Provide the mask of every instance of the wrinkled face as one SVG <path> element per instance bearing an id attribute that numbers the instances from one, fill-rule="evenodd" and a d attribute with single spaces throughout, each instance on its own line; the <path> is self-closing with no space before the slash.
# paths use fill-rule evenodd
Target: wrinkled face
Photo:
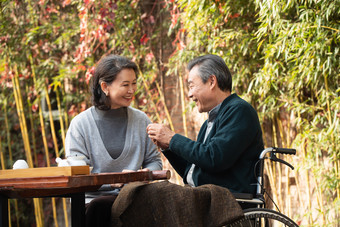
<path id="1" fill-rule="evenodd" d="M 130 105 L 133 99 L 135 91 L 136 91 L 137 85 L 136 81 L 137 81 L 136 75 L 133 69 L 123 69 L 117 76 L 115 80 L 110 84 L 107 84 L 104 82 L 101 83 L 102 90 L 107 94 L 111 101 L 111 109 L 117 109 L 122 107 L 126 107 Z"/>
<path id="2" fill-rule="evenodd" d="M 212 94 L 211 87 L 210 79 L 204 84 L 202 80 L 199 75 L 199 66 L 194 66 L 190 71 L 188 77 L 188 81 L 189 89 L 188 96 L 195 102 L 199 112 L 201 113 L 210 111 L 213 107 L 212 99 L 211 98 Z"/>

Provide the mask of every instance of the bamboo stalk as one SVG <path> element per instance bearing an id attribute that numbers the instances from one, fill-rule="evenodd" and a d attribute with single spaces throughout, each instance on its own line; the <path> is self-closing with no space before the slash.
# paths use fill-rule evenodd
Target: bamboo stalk
<path id="1" fill-rule="evenodd" d="M 290 175 L 289 173 L 290 169 L 287 165 L 286 167 L 287 185 L 287 193 L 288 213 L 287 211 L 288 216 L 291 216 L 292 208 L 292 200 L 291 202 L 292 197 L 290 196 L 291 192 L 290 187 Z M 287 126 L 286 135 L 287 139 L 286 144 L 287 148 L 291 148 L 290 137 L 290 132 L 291 128 L 290 121 L 290 116 L 287 123 Z M 292 157 L 289 155 L 287 155 L 288 160 L 291 164 L 292 160 Z"/>
<path id="2" fill-rule="evenodd" d="M 54 150 L 55 150 L 56 157 L 59 157 L 59 150 L 57 141 L 57 137 L 55 131 L 54 121 L 52 113 L 52 109 L 50 100 L 47 87 L 44 84 L 44 89 L 46 101 L 47 103 L 50 123 L 51 132 L 54 146 Z"/>
<path id="3" fill-rule="evenodd" d="M 24 115 L 24 110 L 23 108 L 21 95 L 19 82 L 18 79 L 18 73 L 16 67 L 15 68 L 15 73 L 13 78 L 12 76 L 13 87 L 17 110 L 17 111 L 19 118 L 20 126 L 22 134 L 24 145 L 26 156 L 27 162 L 30 168 L 33 168 L 33 163 L 32 159 L 31 152 L 28 135 L 26 121 Z"/>
<path id="4" fill-rule="evenodd" d="M 10 165 L 14 164 L 13 163 L 12 151 L 11 144 L 11 139 L 8 121 L 7 106 L 7 97 L 4 101 L 4 114 L 5 122 L 6 134 L 8 151 L 9 155 Z M 18 203 L 16 199 L 14 199 L 14 208 L 15 212 L 16 220 L 17 227 L 19 227 L 19 216 L 18 207 Z M 11 220 L 11 211 L 10 200 L 8 200 L 8 211 L 9 219 L 7 220 Z M 3 169 L 5 169 L 6 168 L 4 164 L 3 165 Z M 11 222 L 9 222 L 9 226 L 11 227 Z"/>
<path id="5" fill-rule="evenodd" d="M 323 200 L 322 192 L 320 191 L 320 187 L 318 187 L 318 183 L 317 183 L 315 174 L 313 174 L 313 178 L 316 190 L 317 194 L 316 192 L 317 201 L 319 205 L 320 211 L 321 209 L 322 216 L 323 226 L 325 226 L 327 222 L 326 219 Z"/>
<path id="6" fill-rule="evenodd" d="M 282 176 L 280 167 L 278 163 L 275 163 L 271 166 L 275 169 L 273 170 L 275 179 L 277 179 L 276 182 L 273 183 L 276 185 L 278 185 L 277 191 L 276 189 L 275 192 L 274 192 L 276 196 L 278 203 L 278 207 L 281 209 L 283 202 L 282 203 L 281 188 L 281 178 Z M 272 114 L 273 124 L 272 123 L 273 137 L 273 142 L 274 146 L 278 146 L 277 138 L 277 134 L 276 130 L 275 121 L 276 118 L 275 118 L 274 114 Z M 277 176 L 276 170 L 278 170 L 278 175 L 280 176 Z"/>
<path id="7" fill-rule="evenodd" d="M 155 81 L 159 94 L 160 94 L 160 98 L 163 103 L 165 112 L 169 123 L 169 125 L 172 131 L 174 131 L 174 128 L 171 117 L 166 104 L 164 95 L 160 88 L 160 87 L 157 81 Z"/>
<path id="8" fill-rule="evenodd" d="M 42 111 L 41 107 L 42 106 L 38 104 L 39 113 L 40 125 L 41 125 L 42 139 L 43 141 L 45 154 L 47 167 L 50 167 L 50 160 L 48 147 L 46 137 L 45 125 Z M 52 205 L 53 215 L 54 222 L 56 227 L 58 226 L 58 222 L 56 213 L 56 209 L 55 198 L 51 198 Z M 33 80 L 34 82 L 35 87 L 37 84 L 35 72 L 35 70 L 32 57 L 30 56 L 29 56 L 31 64 Z M 40 102 L 40 96 L 39 94 L 38 99 Z"/>
<path id="9" fill-rule="evenodd" d="M 56 89 L 56 94 L 57 106 L 59 114 L 59 118 L 61 130 L 61 134 L 63 146 L 65 149 L 65 131 L 63 117 L 61 106 L 60 100 L 59 93 L 58 89 Z"/>
<path id="10" fill-rule="evenodd" d="M 329 94 L 329 90 L 327 76 L 326 74 L 323 75 L 324 79 L 326 92 L 327 112 L 329 124 L 331 127 L 332 123 L 332 118 L 331 111 Z M 337 152 L 334 152 L 333 154 L 334 157 L 333 158 L 335 161 L 335 170 L 336 176 L 339 176 L 339 165 L 340 161 L 337 157 Z M 334 134 L 331 134 L 331 140 L 335 146 L 335 147 L 334 151 L 337 151 L 337 144 L 335 141 L 335 139 Z M 340 187 L 336 187 L 337 200 L 338 199 L 340 199 Z"/>
<path id="11" fill-rule="evenodd" d="M 10 204 L 10 200 L 8 198 L 8 216 L 9 224 L 8 222 L 9 226 L 10 227 L 12 226 L 11 219 L 11 215 L 10 208 L 11 210 L 10 206 L 11 208 Z M 18 227 L 19 227 L 19 224 L 18 223 L 19 223 L 17 218 L 17 226 Z"/>
<path id="12" fill-rule="evenodd" d="M 38 162 L 36 148 L 36 139 L 35 134 L 33 130 L 34 128 L 34 124 L 32 110 L 31 108 L 28 108 L 29 115 L 29 119 L 31 128 L 32 145 L 34 161 L 35 166 L 38 166 Z M 28 87 L 26 84 L 26 93 L 28 93 Z M 29 99 L 27 99 L 27 102 L 30 103 Z"/>
<path id="13" fill-rule="evenodd" d="M 182 111 L 183 125 L 184 133 L 187 138 L 188 136 L 187 123 L 186 119 L 185 100 L 184 92 L 183 79 L 181 73 L 179 73 L 179 81 L 180 85 L 181 101 Z"/>
<path id="14" fill-rule="evenodd" d="M 47 167 L 50 167 L 50 163 L 48 147 L 46 138 L 46 134 L 44 120 L 41 108 L 41 105 L 39 105 L 41 98 L 41 97 L 39 94 L 37 98 L 38 100 L 39 117 L 41 128 L 41 133 L 44 147 L 45 155 L 46 159 Z M 33 81 L 34 82 L 34 86 L 37 87 L 37 83 L 36 79 L 35 70 L 32 57 L 30 55 L 29 57 L 31 65 Z"/>
<path id="15" fill-rule="evenodd" d="M 65 124 L 65 128 L 67 129 L 69 125 L 68 117 L 67 110 L 65 110 L 63 114 L 64 114 Z"/>
<path id="16" fill-rule="evenodd" d="M 46 159 L 47 167 L 50 167 L 50 160 L 49 155 L 48 146 L 46 138 L 46 134 L 44 121 L 42 112 L 41 107 L 39 104 L 39 117 L 40 121 L 41 129 L 42 138 L 44 147 L 45 155 Z"/>
<path id="17" fill-rule="evenodd" d="M 271 189 L 272 195 L 270 196 L 274 197 L 274 201 L 277 201 L 277 190 L 275 182 L 275 177 L 273 172 L 272 163 L 268 162 L 267 162 L 265 166 L 266 172 L 268 175 L 269 180 L 269 184 L 272 190 Z"/>
<path id="18" fill-rule="evenodd" d="M 58 89 L 56 89 L 57 96 L 56 94 L 57 99 L 57 103 L 59 114 L 59 118 L 61 133 L 61 138 L 63 142 L 63 146 L 65 149 L 65 130 L 64 126 L 63 113 L 61 107 L 59 93 Z"/>
<path id="19" fill-rule="evenodd" d="M 8 120 L 7 107 L 7 97 L 4 101 L 4 111 L 5 123 L 7 139 L 7 145 L 9 154 L 10 164 L 11 166 L 13 163 L 12 151 L 11 144 L 11 136 L 9 128 Z"/>
<path id="20" fill-rule="evenodd" d="M 21 226 L 19 224 L 19 214 L 18 210 L 19 212 L 18 203 L 17 199 L 14 199 L 14 205 L 16 213 L 16 217 L 17 227 Z"/>
<path id="21" fill-rule="evenodd" d="M 300 210 L 301 209 L 305 210 L 305 207 L 302 201 L 302 196 L 301 192 L 300 183 L 298 176 L 298 175 L 297 173 L 296 175 L 294 171 L 294 175 L 295 180 L 297 188 L 298 193 L 298 197 L 300 206 Z M 304 213 L 306 212 L 302 212 L 300 213 Z"/>
<path id="22" fill-rule="evenodd" d="M 5 161 L 4 155 L 2 149 L 2 139 L 0 135 L 0 152 L 1 168 L 3 170 L 5 170 L 5 164 L 4 159 Z M 10 201 L 8 198 L 8 220 L 12 220 L 11 219 L 11 210 Z M 9 221 L 9 226 L 11 226 L 11 222 Z"/>
<path id="23" fill-rule="evenodd" d="M 183 79 L 181 73 L 179 73 L 179 80 L 180 88 L 181 100 L 182 114 L 183 124 L 184 134 L 187 138 L 188 137 L 187 122 L 186 118 L 186 114 L 185 105 L 186 107 L 185 100 L 184 92 Z M 181 178 L 181 177 L 176 173 L 176 179 L 179 183 Z M 165 106 L 165 103 L 164 104 Z"/>
<path id="24" fill-rule="evenodd" d="M 59 120 L 61 128 L 61 134 L 63 145 L 63 146 L 65 152 L 65 135 L 64 124 L 61 106 L 60 101 L 59 93 L 58 89 L 56 89 L 56 93 L 57 105 L 59 113 Z M 65 226 L 67 227 L 69 226 L 67 210 L 66 198 L 62 198 L 64 214 Z"/>
<path id="25" fill-rule="evenodd" d="M 20 126 L 22 134 L 24 145 L 26 156 L 27 162 L 30 168 L 33 168 L 33 162 L 31 152 L 27 127 L 26 120 L 24 114 L 23 104 L 19 81 L 18 78 L 18 73 L 16 65 L 15 65 L 14 69 L 15 73 L 13 77 L 12 76 L 13 88 L 16 103 L 17 111 L 19 118 Z M 41 209 L 40 204 L 37 203 L 38 199 L 34 199 L 34 204 L 36 220 L 37 226 L 42 226 L 41 213 Z"/>
<path id="26" fill-rule="evenodd" d="M 0 135 L 0 151 L 1 165 L 1 169 L 4 170 L 5 168 L 4 155 L 2 149 L 2 140 Z"/>
<path id="27" fill-rule="evenodd" d="M 280 166 L 280 170 L 282 170 L 281 166 L 282 167 L 284 168 L 286 182 L 285 193 L 285 199 L 282 199 L 286 201 L 281 205 L 284 207 L 284 213 L 290 216 L 290 196 L 289 177 L 289 167 L 287 166 L 278 165 Z M 277 120 L 276 120 L 278 125 L 280 137 L 282 142 L 282 146 L 286 148 L 288 147 L 287 143 L 284 136 L 284 131 L 282 122 L 280 117 L 279 116 L 281 115 L 277 116 Z M 282 180 L 280 180 L 281 182 L 282 184 Z M 282 179 L 281 177 L 280 179 Z"/>
<path id="28" fill-rule="evenodd" d="M 62 198 L 63 206 L 64 214 L 65 222 L 65 226 L 68 227 L 69 225 L 68 216 L 67 209 L 66 198 Z"/>
<path id="29" fill-rule="evenodd" d="M 265 123 L 265 115 L 263 114 L 262 120 L 262 124 L 260 124 L 262 132 L 264 133 L 265 132 L 263 126 L 264 121 Z M 262 138 L 263 136 L 264 147 L 268 147 L 268 144 L 266 136 L 263 134 Z"/>
<path id="30" fill-rule="evenodd" d="M 47 166 L 50 167 L 50 162 L 48 148 L 46 137 L 46 134 L 44 121 L 42 112 L 41 107 L 40 105 L 39 107 L 39 114 L 41 127 L 42 133 L 42 137 L 44 146 L 45 154 L 46 158 Z M 53 215 L 53 219 L 56 227 L 57 225 L 58 227 L 57 212 L 55 198 L 51 198 L 52 207 Z"/>
<path id="31" fill-rule="evenodd" d="M 50 100 L 48 92 L 46 85 L 44 85 L 45 96 L 49 112 L 50 125 L 51 131 L 52 136 L 55 150 L 56 157 L 59 157 L 59 152 L 57 140 L 56 134 L 55 132 L 54 121 L 52 113 L 52 109 Z M 55 198 L 52 198 L 53 210 L 53 216 L 54 218 L 55 226 L 58 227 L 57 215 L 56 208 L 56 202 Z"/>
<path id="32" fill-rule="evenodd" d="M 158 120 L 158 122 L 161 122 L 161 119 L 157 109 L 157 106 L 156 105 L 151 98 L 152 96 L 150 91 L 149 88 L 148 84 L 147 84 L 142 72 L 139 69 L 139 74 L 141 79 L 142 78 L 143 83 L 147 93 L 150 98 L 151 105 L 152 105 L 155 110 L 156 117 Z"/>
<path id="33" fill-rule="evenodd" d="M 37 198 L 33 198 L 34 205 L 35 209 L 35 218 L 37 227 L 43 227 L 41 216 L 41 212 L 39 208 L 40 206 L 39 199 Z"/>
<path id="34" fill-rule="evenodd" d="M 310 195 L 310 186 L 309 173 L 307 169 L 305 169 L 305 175 L 307 183 L 307 193 L 308 209 L 309 210 L 308 214 L 310 223 L 309 224 L 313 225 L 312 211 L 312 207 Z M 307 141 L 305 140 L 303 144 L 302 151 L 303 157 L 303 161 L 304 165 L 306 165 L 304 160 L 306 160 L 306 152 L 305 148 Z"/>
<path id="35" fill-rule="evenodd" d="M 55 225 L 55 227 L 58 227 L 57 213 L 56 208 L 56 201 L 54 197 L 53 196 L 52 201 L 53 213 L 53 217 Z"/>

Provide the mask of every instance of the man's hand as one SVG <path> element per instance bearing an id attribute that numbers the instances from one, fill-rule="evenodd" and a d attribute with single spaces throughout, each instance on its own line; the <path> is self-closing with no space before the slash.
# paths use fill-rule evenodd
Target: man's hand
<path id="1" fill-rule="evenodd" d="M 171 140 L 175 133 L 169 129 L 169 128 L 162 124 L 149 124 L 147 127 L 147 132 L 152 141 L 159 147 L 162 149 L 164 149 L 168 148 Z"/>

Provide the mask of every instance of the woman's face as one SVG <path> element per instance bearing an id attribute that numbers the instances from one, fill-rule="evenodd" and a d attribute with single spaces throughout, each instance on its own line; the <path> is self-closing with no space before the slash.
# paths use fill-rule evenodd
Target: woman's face
<path id="1" fill-rule="evenodd" d="M 105 83 L 107 82 L 101 82 L 101 87 L 105 94 L 110 98 L 111 102 L 111 109 L 117 109 L 122 107 L 126 107 L 130 105 L 133 99 L 135 91 L 137 86 L 136 84 L 137 80 L 136 75 L 133 69 L 123 69 L 119 74 L 118 72 L 116 79 L 110 84 Z"/>

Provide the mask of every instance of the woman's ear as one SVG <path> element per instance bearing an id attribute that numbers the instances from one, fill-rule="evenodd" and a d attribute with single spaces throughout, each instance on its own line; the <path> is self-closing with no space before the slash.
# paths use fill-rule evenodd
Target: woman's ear
<path id="1" fill-rule="evenodd" d="M 107 97 L 108 95 L 108 87 L 107 83 L 102 81 L 101 83 L 100 81 L 100 86 L 102 91 L 104 92 Z"/>

